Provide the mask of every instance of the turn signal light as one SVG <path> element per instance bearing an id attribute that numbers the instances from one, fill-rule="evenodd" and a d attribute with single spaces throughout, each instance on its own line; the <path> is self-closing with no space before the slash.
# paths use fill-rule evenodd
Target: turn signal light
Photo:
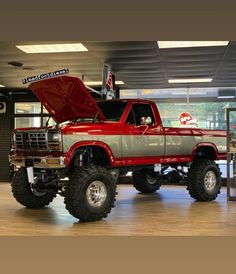
<path id="1" fill-rule="evenodd" d="M 60 164 L 60 158 L 58 158 L 48 157 L 46 160 L 47 163 L 50 164 Z"/>
<path id="2" fill-rule="evenodd" d="M 56 151 L 60 151 L 60 144 L 56 143 L 58 144 L 49 144 L 50 151 L 51 150 Z"/>

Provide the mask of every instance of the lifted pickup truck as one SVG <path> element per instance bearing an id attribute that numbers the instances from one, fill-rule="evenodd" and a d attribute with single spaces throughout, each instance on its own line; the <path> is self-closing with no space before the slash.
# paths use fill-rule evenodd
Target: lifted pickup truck
<path id="1" fill-rule="evenodd" d="M 85 221 L 93 221 L 105 218 L 114 206 L 116 194 L 116 183 L 118 171 L 123 172 L 132 171 L 133 185 L 141 193 L 152 193 L 158 190 L 168 167 L 174 169 L 184 177 L 190 196 L 199 201 L 207 201 L 214 200 L 220 192 L 221 182 L 221 175 L 218 167 L 214 161 L 226 158 L 226 131 L 206 130 L 190 128 L 177 128 L 163 127 L 157 106 L 154 102 L 146 100 L 119 100 L 95 101 L 87 90 L 82 81 L 76 77 L 63 76 L 31 83 L 29 87 L 42 103 L 57 123 L 57 126 L 38 128 L 18 128 L 13 133 L 13 143 L 11 161 L 17 169 L 11 182 L 14 198 L 25 207 L 40 208 L 49 204 L 57 194 L 64 196 L 67 210 L 75 217 Z"/>

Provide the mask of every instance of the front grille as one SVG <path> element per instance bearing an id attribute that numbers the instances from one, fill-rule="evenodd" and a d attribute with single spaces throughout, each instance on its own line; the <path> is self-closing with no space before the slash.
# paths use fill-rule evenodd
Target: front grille
<path id="1" fill-rule="evenodd" d="M 17 132 L 19 133 L 15 133 L 15 139 L 16 147 L 17 149 L 32 150 L 46 150 L 48 149 L 47 140 L 47 133 L 42 132 L 32 133 L 27 132 L 21 133 Z"/>

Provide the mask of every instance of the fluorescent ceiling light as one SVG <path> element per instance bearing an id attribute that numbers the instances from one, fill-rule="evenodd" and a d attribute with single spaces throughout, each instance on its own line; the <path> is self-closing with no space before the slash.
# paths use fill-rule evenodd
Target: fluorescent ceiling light
<path id="1" fill-rule="evenodd" d="M 0 84 L 0 87 L 5 87 L 5 86 Z"/>
<path id="2" fill-rule="evenodd" d="M 235 96 L 219 96 L 216 98 L 221 99 L 226 99 L 235 98 Z"/>
<path id="3" fill-rule="evenodd" d="M 85 81 L 84 84 L 88 86 L 97 86 L 102 85 L 102 81 Z M 124 82 L 122 81 L 115 81 L 115 84 L 118 85 L 124 85 Z"/>
<path id="4" fill-rule="evenodd" d="M 169 79 L 168 82 L 172 84 L 175 83 L 199 83 L 212 82 L 212 78 L 189 78 L 185 79 Z"/>
<path id="5" fill-rule="evenodd" d="M 158 41 L 158 46 L 160 49 L 163 48 L 179 48 L 196 47 L 200 47 L 217 46 L 227 46 L 229 42 L 230 41 Z"/>
<path id="6" fill-rule="evenodd" d="M 87 51 L 89 50 L 80 43 L 68 43 L 66 44 L 47 44 L 29 45 L 21 45 L 15 46 L 18 48 L 23 51 L 27 53 L 47 53 L 66 52 L 72 52 Z"/>

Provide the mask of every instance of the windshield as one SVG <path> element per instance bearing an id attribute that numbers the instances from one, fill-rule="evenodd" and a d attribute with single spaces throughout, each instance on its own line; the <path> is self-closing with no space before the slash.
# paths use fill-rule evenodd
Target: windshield
<path id="1" fill-rule="evenodd" d="M 127 102 L 123 101 L 100 101 L 102 102 L 97 102 L 104 115 L 108 121 L 118 121 L 120 120 L 125 109 L 127 104 Z"/>

